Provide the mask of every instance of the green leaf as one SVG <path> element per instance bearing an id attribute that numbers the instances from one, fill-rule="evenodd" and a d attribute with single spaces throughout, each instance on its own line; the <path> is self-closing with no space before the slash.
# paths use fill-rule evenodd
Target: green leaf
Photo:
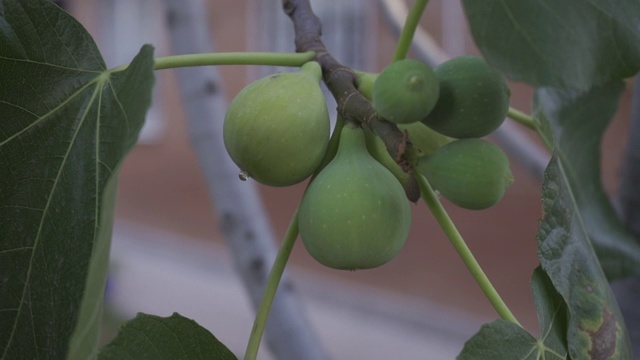
<path id="1" fill-rule="evenodd" d="M 512 360 L 516 359 L 525 360 L 533 360 L 538 359 L 540 353 L 537 349 L 537 340 L 531 335 L 519 326 L 506 320 L 499 319 L 487 324 L 483 325 L 479 331 L 470 339 L 465 344 L 462 351 L 457 358 L 459 360 Z"/>
<path id="2" fill-rule="evenodd" d="M 541 354 L 548 356 L 552 359 L 557 358 L 563 359 L 567 357 L 567 341 L 566 334 L 568 318 L 567 317 L 567 308 L 566 304 L 560 295 L 555 289 L 552 282 L 540 267 L 534 270 L 532 278 L 532 291 L 533 297 L 540 327 L 540 339 L 537 344 Z"/>
<path id="3" fill-rule="evenodd" d="M 117 337 L 100 351 L 98 360 L 120 359 L 187 360 L 207 359 L 226 360 L 237 360 L 236 356 L 212 334 L 192 320 L 175 313 L 170 317 L 165 318 L 153 315 L 139 314 L 134 319 L 127 322 L 121 329 Z"/>
<path id="4" fill-rule="evenodd" d="M 555 290 L 544 272 L 538 267 L 534 272 L 532 280 L 532 291 L 541 329 L 538 340 L 521 327 L 510 322 L 500 319 L 482 326 L 479 332 L 466 342 L 462 351 L 457 358 L 461 360 L 508 360 L 567 359 L 566 342 L 566 307 L 562 299 Z"/>
<path id="5" fill-rule="evenodd" d="M 561 183 L 567 190 L 569 199 L 567 204 L 577 216 L 581 230 L 585 231 L 593 246 L 608 279 L 612 280 L 640 273 L 640 246 L 633 236 L 629 233 L 616 215 L 607 197 L 600 180 L 600 146 L 603 134 L 617 108 L 618 100 L 625 86 L 622 82 L 616 81 L 585 93 L 579 93 L 572 91 L 563 91 L 546 88 L 537 90 L 534 100 L 534 117 L 542 130 L 541 134 L 543 139 L 554 152 L 554 160 L 559 166 L 558 178 L 548 180 Z"/>
<path id="6" fill-rule="evenodd" d="M 640 16 L 640 1 L 582 0 L 560 0 L 538 1 L 506 0 L 462 0 L 471 30 L 476 43 L 488 61 L 513 79 L 525 81 L 537 87 L 544 86 L 570 89 L 587 90 L 594 86 L 629 77 L 636 73 L 640 67 L 640 27 L 636 21 Z"/>
<path id="7" fill-rule="evenodd" d="M 26 1 L 4 0 L 0 2 L 0 170 L 0 302 L 0 359 L 65 358 L 87 358 L 95 352 L 106 273 L 117 170 L 124 156 L 135 143 L 149 105 L 153 78 L 152 47 L 145 46 L 126 71 L 114 73 L 108 71 L 93 40 L 76 20 L 48 1 Z"/>
<path id="8" fill-rule="evenodd" d="M 623 276 L 631 272 L 638 272 L 638 247 L 617 221 L 606 199 L 599 182 L 598 152 L 601 135 L 616 107 L 617 100 L 623 88 L 621 83 L 615 82 L 582 94 L 573 92 L 548 89 L 539 89 L 536 94 L 537 118 L 545 129 L 543 133 L 544 140 L 555 145 L 551 161 L 546 171 L 543 186 L 543 214 L 538 233 L 538 248 L 541 265 L 568 306 L 569 320 L 567 335 L 571 359 L 631 359 L 630 341 L 618 307 L 600 262 L 611 278 Z"/>

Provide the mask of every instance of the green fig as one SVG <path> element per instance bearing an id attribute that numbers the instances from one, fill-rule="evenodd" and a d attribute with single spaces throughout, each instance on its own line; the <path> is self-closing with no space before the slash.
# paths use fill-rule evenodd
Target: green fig
<path id="1" fill-rule="evenodd" d="M 319 64 L 315 62 L 308 62 L 296 73 L 280 73 L 271 75 L 253 82 L 240 91 L 230 104 L 225 117 L 223 132 L 225 146 L 231 158 L 242 171 L 243 175 L 250 177 L 263 184 L 274 186 L 289 186 L 300 182 L 309 176 L 321 162 L 329 140 L 330 125 L 328 110 L 320 87 L 321 71 Z"/>
<path id="2" fill-rule="evenodd" d="M 324 265 L 332 268 L 349 270 L 364 269 L 380 266 L 392 259 L 402 248 L 407 238 L 410 226 L 411 216 L 410 206 L 402 187 L 389 171 L 369 155 L 366 148 L 363 129 L 353 124 L 346 124 L 342 130 L 337 155 L 316 177 L 310 184 L 301 201 L 298 216 L 299 233 L 308 252 L 318 261 Z"/>
<path id="3" fill-rule="evenodd" d="M 509 167 L 508 158 L 500 148 L 487 140 L 474 138 L 457 140 L 445 145 L 431 155 L 420 159 L 416 170 L 428 180 L 432 187 L 451 202 L 463 208 L 475 210 L 485 209 L 494 205 L 501 200 L 504 194 L 513 181 L 513 177 Z"/>
<path id="4" fill-rule="evenodd" d="M 407 124 L 396 124 L 401 131 L 406 131 L 410 142 L 419 150 L 419 157 L 433 153 L 441 146 L 454 140 L 435 131 L 420 122 L 415 122 Z M 371 156 L 386 167 L 398 180 L 405 187 L 409 175 L 403 171 L 393 158 L 389 154 L 382 140 L 374 133 L 370 129 L 365 129 L 365 135 L 367 147 Z M 379 74 L 360 72 L 359 71 L 356 82 L 358 89 L 367 99 L 371 100 L 373 88 Z"/>
<path id="5" fill-rule="evenodd" d="M 440 95 L 434 109 L 422 120 L 425 124 L 443 135 L 455 138 L 478 138 L 489 134 L 499 127 L 506 117 L 509 105 L 510 91 L 503 75 L 498 71 L 490 67 L 482 58 L 475 56 L 461 56 L 449 60 L 436 67 L 434 72 L 440 83 Z"/>
<path id="6" fill-rule="evenodd" d="M 427 65 L 419 61 L 408 59 L 404 59 L 393 62 L 382 71 L 375 81 L 371 97 L 373 106 L 380 116 L 389 121 L 400 124 L 405 124 L 420 121 L 430 113 L 436 104 L 440 90 L 438 82 L 433 70 Z"/>

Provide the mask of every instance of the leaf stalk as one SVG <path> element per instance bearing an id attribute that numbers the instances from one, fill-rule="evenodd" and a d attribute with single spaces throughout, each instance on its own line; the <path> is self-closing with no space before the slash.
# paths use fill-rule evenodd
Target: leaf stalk
<path id="1" fill-rule="evenodd" d="M 154 70 L 159 70 L 184 67 L 224 65 L 255 65 L 276 66 L 299 67 L 315 58 L 315 52 L 311 51 L 301 53 L 279 52 L 227 52 L 175 55 L 155 58 Z M 121 71 L 127 68 L 129 64 L 125 64 L 111 70 L 111 72 Z"/>
<path id="2" fill-rule="evenodd" d="M 279 284 L 286 265 L 298 235 L 298 224 L 297 215 L 298 211 L 297 208 L 293 215 L 288 228 L 271 270 L 265 287 L 263 296 L 256 315 L 250 337 L 245 354 L 244 360 L 256 360 L 260 344 L 270 310 Z"/>
<path id="3" fill-rule="evenodd" d="M 414 35 L 419 24 L 419 21 L 429 1 L 430 0 L 416 0 L 408 14 L 397 44 L 394 56 L 393 61 L 404 59 L 407 55 L 411 46 Z"/>
<path id="4" fill-rule="evenodd" d="M 511 119 L 532 130 L 538 131 L 538 126 L 534 119 L 529 115 L 521 111 L 511 107 L 509 107 L 507 116 Z"/>

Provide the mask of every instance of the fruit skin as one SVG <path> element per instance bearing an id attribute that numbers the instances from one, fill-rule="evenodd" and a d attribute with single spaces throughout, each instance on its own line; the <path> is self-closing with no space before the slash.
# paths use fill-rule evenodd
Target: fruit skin
<path id="1" fill-rule="evenodd" d="M 488 65 L 482 58 L 474 56 L 461 56 L 448 60 L 435 68 L 435 73 L 440 83 L 440 94 L 436 107 L 421 121 L 428 126 L 444 135 L 456 138 L 471 138 L 485 136 L 497 129 L 503 122 L 508 112 L 510 94 L 510 90 L 502 74 Z"/>
<path id="2" fill-rule="evenodd" d="M 223 133 L 225 146 L 230 156 L 239 168 L 260 183 L 273 186 L 288 186 L 300 182 L 309 176 L 320 163 L 328 144 L 330 127 L 328 110 L 319 84 L 321 73 L 319 65 L 313 61 L 304 65 L 299 72 L 274 74 L 251 83 L 238 93 L 229 106 L 224 120 Z"/>
<path id="3" fill-rule="evenodd" d="M 490 207 L 500 201 L 507 189 L 514 180 L 510 170 L 507 156 L 499 147 L 484 139 L 460 139 L 447 144 L 431 155 L 421 159 L 415 169 L 426 178 L 434 189 L 454 204 L 467 209 L 478 210 Z"/>
<path id="4" fill-rule="evenodd" d="M 397 124 L 398 128 L 402 131 L 407 131 L 409 140 L 419 151 L 420 156 L 428 155 L 434 152 L 442 146 L 454 140 L 435 131 L 425 125 L 421 122 L 414 122 L 407 124 Z M 393 158 L 389 154 L 382 140 L 369 129 L 365 129 L 365 137 L 367 147 L 371 156 L 386 167 L 398 180 L 405 187 L 410 176 L 403 171 Z M 373 88 L 379 74 L 359 72 L 357 78 L 357 85 L 358 89 L 367 99 L 371 100 Z"/>
<path id="5" fill-rule="evenodd" d="M 389 261 L 401 250 L 408 236 L 411 219 L 411 210 L 402 187 L 391 173 L 368 154 L 365 144 L 363 129 L 347 123 L 342 131 L 337 155 L 317 176 L 312 182 L 303 197 L 298 214 L 299 233 L 308 252 L 318 261 L 328 267 L 347 270 L 365 269 L 379 266 Z"/>
<path id="6" fill-rule="evenodd" d="M 380 116 L 389 121 L 400 124 L 406 124 L 419 121 L 426 117 L 432 110 L 436 104 L 440 89 L 438 82 L 433 70 L 427 65 L 419 61 L 408 59 L 404 59 L 393 62 L 382 71 L 375 81 L 372 92 L 372 104 Z"/>

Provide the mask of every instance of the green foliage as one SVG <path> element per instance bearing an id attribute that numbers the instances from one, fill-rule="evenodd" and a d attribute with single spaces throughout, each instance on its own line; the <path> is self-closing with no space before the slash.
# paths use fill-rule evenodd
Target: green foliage
<path id="1" fill-rule="evenodd" d="M 602 85 L 612 80 L 633 76 L 640 67 L 640 27 L 636 24 L 640 10 L 640 1 L 585 0 L 557 0 L 551 1 L 493 0 L 484 1 L 462 0 L 469 24 L 476 43 L 488 61 L 513 79 L 525 81 L 537 87 L 548 86 L 559 88 L 571 88 L 585 91 L 596 85 Z"/>
<path id="2" fill-rule="evenodd" d="M 570 201 L 565 204 L 579 217 L 579 222 L 584 233 L 590 241 L 609 280 L 617 279 L 634 274 L 640 274 L 640 246 L 624 227 L 614 212 L 600 181 L 600 147 L 603 134 L 615 110 L 623 89 L 623 82 L 616 81 L 584 93 L 556 90 L 545 88 L 538 90 L 534 99 L 535 117 L 541 129 L 542 138 L 554 152 L 552 163 L 557 171 L 553 171 L 559 178 L 548 179 L 562 184 L 570 196 Z"/>
<path id="3" fill-rule="evenodd" d="M 566 171 L 559 160 L 554 158 L 546 171 L 543 196 L 544 214 L 538 234 L 538 244 L 541 266 L 549 275 L 555 287 L 568 305 L 569 319 L 567 336 L 569 351 L 572 359 L 631 359 L 629 338 L 617 304 L 591 245 L 582 219 L 576 209 L 571 190 L 566 181 Z"/>
<path id="4" fill-rule="evenodd" d="M 538 233 L 539 253 L 542 267 L 549 275 L 555 287 L 567 303 L 570 316 L 568 327 L 569 353 L 573 359 L 608 358 L 630 359 L 630 344 L 623 320 L 601 265 L 605 266 L 609 277 L 614 278 L 638 271 L 638 246 L 617 221 L 599 183 L 598 149 L 602 133 L 611 116 L 622 88 L 621 83 L 615 82 L 583 94 L 577 94 L 573 92 L 544 89 L 538 91 L 536 99 L 544 139 L 553 144 L 553 157 L 547 169 L 543 186 L 543 216 Z"/>
<path id="5" fill-rule="evenodd" d="M 640 4 L 632 1 L 557 1 L 548 3 L 512 1 L 493 1 L 482 3 L 464 0 L 464 4 L 476 42 L 488 60 L 514 79 L 524 80 L 536 86 L 548 86 L 537 89 L 534 101 L 535 117 L 541 138 L 554 153 L 546 172 L 543 188 L 543 216 L 538 234 L 539 252 L 542 267 L 568 306 L 569 318 L 567 328 L 568 351 L 572 359 L 631 359 L 628 336 L 617 305 L 607 281 L 639 273 L 640 255 L 638 243 L 623 228 L 612 209 L 600 182 L 599 152 L 602 135 L 616 109 L 623 86 L 622 79 L 635 74 L 640 64 L 640 51 L 637 45 L 640 35 L 635 19 L 640 12 Z"/>
<path id="6" fill-rule="evenodd" d="M 127 322 L 121 329 L 117 337 L 108 345 L 101 349 L 98 358 L 99 360 L 142 359 L 167 360 L 196 360 L 200 359 L 231 360 L 237 360 L 236 356 L 212 334 L 192 320 L 175 313 L 169 317 L 162 317 L 144 314 L 139 314 L 133 319 Z"/>
<path id="7" fill-rule="evenodd" d="M 99 332 L 99 317 L 106 274 L 117 171 L 123 157 L 135 143 L 149 105 L 153 78 L 152 47 L 144 47 L 126 71 L 115 73 L 108 72 L 93 41 L 77 21 L 47 1 L 5 1 L 0 4 L 0 108 L 1 119 L 0 144 L 0 168 L 3 174 L 0 178 L 0 269 L 2 288 L 0 295 L 0 353 L 5 359 L 62 358 L 70 354 L 78 358 L 87 358 L 94 350 Z"/>
<path id="8" fill-rule="evenodd" d="M 495 360 L 510 360 L 567 359 L 566 338 L 566 306 L 547 276 L 541 269 L 537 268 L 534 272 L 532 279 L 532 292 L 538 316 L 540 327 L 540 336 L 536 338 L 518 325 L 500 319 L 488 324 L 483 325 L 478 333 L 468 340 L 457 359 L 462 360 L 488 359 Z"/>

